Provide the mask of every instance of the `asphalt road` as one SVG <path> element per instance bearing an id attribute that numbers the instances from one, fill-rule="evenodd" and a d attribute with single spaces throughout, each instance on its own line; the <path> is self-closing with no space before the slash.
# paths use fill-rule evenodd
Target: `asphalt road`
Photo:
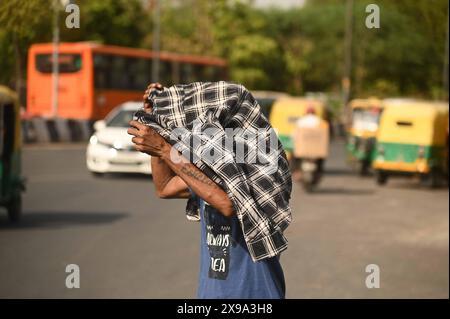
<path id="1" fill-rule="evenodd" d="M 154 195 L 152 180 L 147 177 L 114 175 L 101 178 L 93 178 L 84 167 L 84 145 L 26 146 L 23 160 L 24 174 L 28 179 L 28 189 L 24 196 L 24 218 L 18 226 L 9 224 L 4 213 L 0 212 L 0 298 L 195 298 L 199 255 L 199 225 L 184 219 L 184 200 L 161 200 Z M 316 194 L 305 194 L 299 185 L 294 186 L 292 205 L 294 221 L 288 229 L 289 248 L 281 257 L 287 281 L 287 298 L 449 298 L 449 197 L 448 188 L 431 191 L 422 187 L 415 181 L 401 179 L 389 181 L 386 187 L 377 187 L 372 178 L 361 178 L 351 173 L 344 161 L 343 143 L 334 143 L 331 158 L 326 165 L 327 173 Z M 77 264 L 80 268 L 81 280 L 79 289 L 68 289 L 65 285 L 67 264 Z M 365 283 L 367 274 L 364 270 L 369 263 L 380 267 L 380 288 L 368 289 Z"/>

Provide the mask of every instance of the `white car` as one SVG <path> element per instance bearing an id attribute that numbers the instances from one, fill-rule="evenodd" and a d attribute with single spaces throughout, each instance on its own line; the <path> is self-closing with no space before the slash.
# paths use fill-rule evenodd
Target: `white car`
<path id="1" fill-rule="evenodd" d="M 142 106 L 142 102 L 127 102 L 118 106 L 111 111 L 104 120 L 101 120 L 94 123 L 95 132 L 90 138 L 87 148 L 86 160 L 88 170 L 97 175 L 110 172 L 133 173 L 138 173 L 151 174 L 150 157 L 149 155 L 136 151 L 131 140 L 132 137 L 126 132 L 129 127 L 129 122 L 132 118 L 134 113 Z"/>

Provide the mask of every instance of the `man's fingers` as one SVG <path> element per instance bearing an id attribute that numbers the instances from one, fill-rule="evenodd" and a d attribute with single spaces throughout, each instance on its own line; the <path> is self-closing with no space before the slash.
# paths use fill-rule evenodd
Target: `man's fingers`
<path id="1" fill-rule="evenodd" d="M 132 127 L 134 127 L 139 130 L 147 130 L 148 127 L 145 125 L 135 120 L 133 120 L 129 122 L 129 125 Z"/>
<path id="2" fill-rule="evenodd" d="M 144 139 L 141 137 L 133 137 L 132 140 L 133 143 L 137 145 L 142 145 L 144 143 Z"/>
<path id="3" fill-rule="evenodd" d="M 162 85 L 160 83 L 156 82 L 157 83 L 152 83 L 147 86 L 147 89 L 156 88 L 161 89 L 162 87 Z"/>
<path id="4" fill-rule="evenodd" d="M 127 133 L 130 135 L 137 136 L 139 136 L 139 131 L 135 128 L 131 127 L 127 129 Z"/>
<path id="5" fill-rule="evenodd" d="M 151 110 L 152 105 L 149 103 L 144 103 L 144 110 Z"/>

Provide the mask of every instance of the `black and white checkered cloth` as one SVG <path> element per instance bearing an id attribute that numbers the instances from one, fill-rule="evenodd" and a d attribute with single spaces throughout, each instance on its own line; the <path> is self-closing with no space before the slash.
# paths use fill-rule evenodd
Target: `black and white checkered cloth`
<path id="1" fill-rule="evenodd" d="M 275 256 L 287 248 L 287 241 L 283 233 L 292 220 L 289 203 L 292 186 L 291 175 L 285 153 L 274 131 L 260 110 L 260 106 L 249 91 L 242 85 L 222 81 L 220 82 L 198 82 L 182 85 L 176 85 L 154 93 L 150 99 L 153 105 L 151 114 L 140 110 L 136 114 L 138 120 L 154 129 L 209 177 L 224 189 L 232 202 L 240 222 L 248 249 L 254 261 Z M 189 199 L 186 212 L 189 220 L 199 220 L 198 209 L 194 200 Z M 232 135 L 232 147 L 225 147 L 227 142 Z"/>

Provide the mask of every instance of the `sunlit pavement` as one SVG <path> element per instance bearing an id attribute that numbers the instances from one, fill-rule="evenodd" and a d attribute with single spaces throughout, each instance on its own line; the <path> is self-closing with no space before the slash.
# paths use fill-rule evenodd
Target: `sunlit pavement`
<path id="1" fill-rule="evenodd" d="M 24 173 L 28 180 L 24 201 L 24 215 L 21 224 L 10 226 L 3 211 L 0 215 L 0 297 L 125 298 L 194 298 L 196 289 L 199 253 L 199 225 L 188 221 L 184 217 L 185 200 L 160 200 L 154 194 L 150 177 L 116 175 L 99 178 L 92 177 L 85 168 L 85 150 L 83 145 L 26 146 L 23 159 Z M 328 172 L 315 194 L 305 194 L 299 185 L 294 186 L 292 205 L 294 221 L 287 231 L 289 247 L 282 257 L 286 277 L 288 298 L 448 298 L 449 223 L 448 188 L 431 191 L 418 185 L 416 181 L 402 179 L 389 181 L 386 187 L 377 187 L 371 177 L 361 178 L 351 173 L 345 163 L 342 142 L 335 142 L 332 148 L 332 156 L 326 166 Z M 78 264 L 81 274 L 81 288 L 68 290 L 65 285 L 67 264 Z M 368 289 L 365 283 L 367 274 L 365 269 L 371 263 L 380 267 L 380 288 Z"/>

